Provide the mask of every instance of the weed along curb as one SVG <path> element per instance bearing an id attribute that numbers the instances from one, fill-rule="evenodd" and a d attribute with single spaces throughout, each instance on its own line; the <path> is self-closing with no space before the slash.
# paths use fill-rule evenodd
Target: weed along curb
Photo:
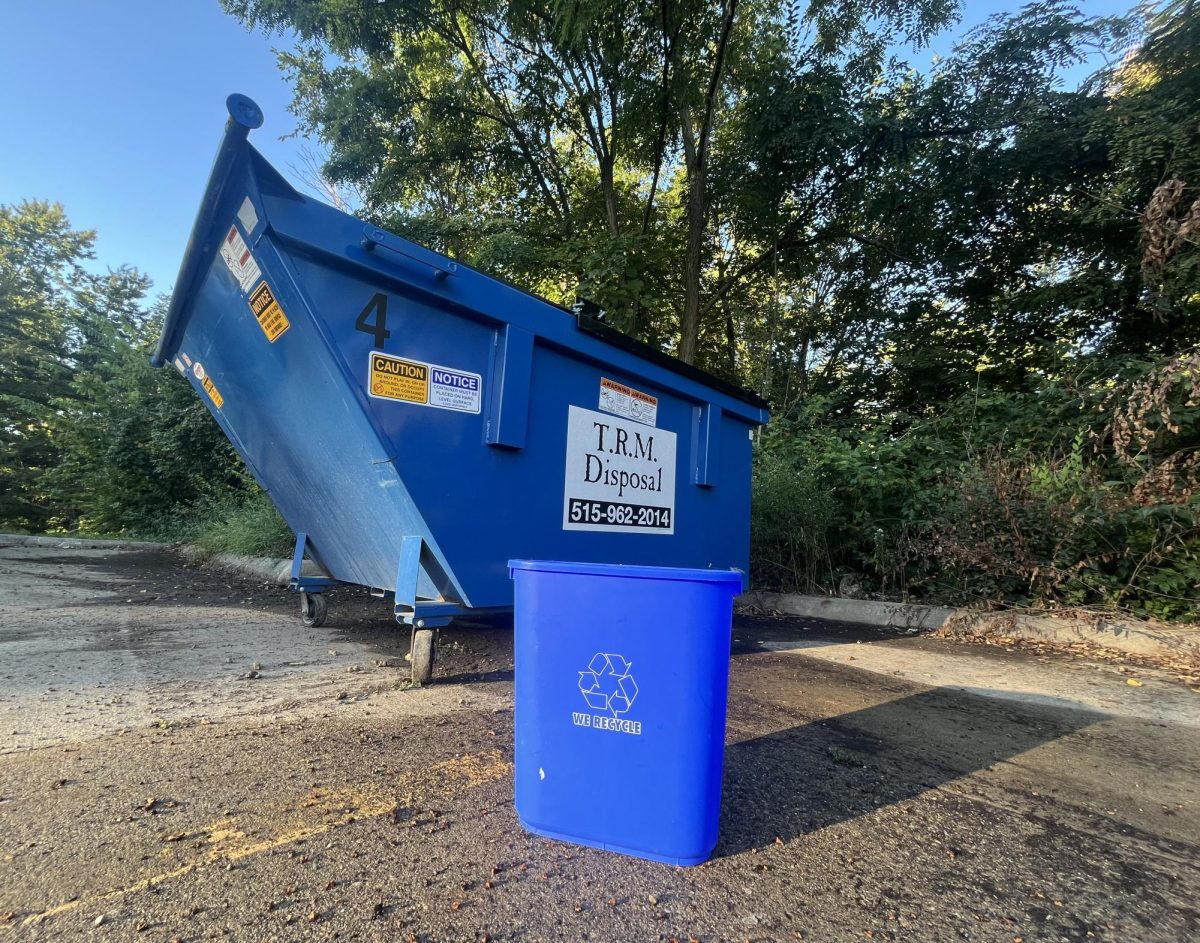
<path id="1" fill-rule="evenodd" d="M 962 609 L 942 626 L 940 634 L 955 637 L 1001 637 L 1066 644 L 1082 642 L 1129 654 L 1153 657 L 1165 657 L 1200 667 L 1200 626 L 1173 626 L 1133 619 L 1112 618 L 1100 616 L 1086 618 L 1012 611 L 992 613 L 985 613 Z"/>

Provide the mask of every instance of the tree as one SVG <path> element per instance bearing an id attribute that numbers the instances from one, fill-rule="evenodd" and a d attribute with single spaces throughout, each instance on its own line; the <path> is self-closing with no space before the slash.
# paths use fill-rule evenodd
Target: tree
<path id="1" fill-rule="evenodd" d="M 649 4 L 620 0 L 555 3 L 485 0 L 390 3 L 351 7 L 336 0 L 224 0 L 227 9 L 249 26 L 295 30 L 306 46 L 280 58 L 296 84 L 296 112 L 330 148 L 329 175 L 364 191 L 370 213 L 492 271 L 514 278 L 557 300 L 569 301 L 577 288 L 599 301 L 615 324 L 650 340 L 672 343 L 682 360 L 699 357 L 704 313 L 749 273 L 738 267 L 713 272 L 721 226 L 713 219 L 710 175 L 724 141 L 721 124 L 753 90 L 735 76 L 787 71 L 795 60 L 820 69 L 870 70 L 894 41 L 920 41 L 950 19 L 952 0 L 874 0 L 853 4 L 813 0 L 801 29 L 799 12 L 775 0 L 727 0 L 719 6 L 670 0 Z M 675 314 L 666 330 L 664 308 Z"/>
<path id="2" fill-rule="evenodd" d="M 1097 121 L 1093 137 L 1104 142 L 1112 158 L 1113 172 L 1093 193 L 1095 217 L 1130 236 L 1122 262 L 1127 287 L 1123 315 L 1113 331 L 1112 349 L 1141 356 L 1180 353 L 1200 342 L 1200 9 L 1194 0 L 1169 0 L 1150 20 L 1145 40 L 1103 78 L 1108 85 L 1107 108 Z"/>
<path id="3" fill-rule="evenodd" d="M 173 532 L 172 522 L 189 517 L 196 505 L 253 488 L 252 480 L 223 433 L 191 386 L 172 369 L 152 369 L 149 359 L 159 333 L 169 299 L 161 298 L 149 313 L 141 307 L 141 294 L 131 290 L 127 271 L 119 271 L 98 282 L 93 308 L 83 315 L 88 338 L 68 389 L 56 401 L 58 412 L 54 425 L 60 456 L 56 466 L 44 475 L 47 489 L 56 496 L 59 523 L 68 529 L 113 534 L 128 533 L 144 535 Z"/>
<path id="4" fill-rule="evenodd" d="M 0 373 L 0 520 L 8 526 L 37 530 L 45 528 L 54 511 L 41 485 L 41 472 L 55 463 L 58 452 L 53 429 L 54 399 L 67 389 L 71 373 L 71 354 L 76 342 L 72 313 L 75 284 L 86 277 L 81 264 L 91 257 L 94 232 L 73 230 L 60 205 L 31 200 L 14 206 L 0 206 L 0 361 L 5 367 Z"/>

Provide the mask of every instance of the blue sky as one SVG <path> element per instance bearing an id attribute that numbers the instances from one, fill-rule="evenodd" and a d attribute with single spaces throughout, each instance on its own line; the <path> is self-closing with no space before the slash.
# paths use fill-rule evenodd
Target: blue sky
<path id="1" fill-rule="evenodd" d="M 154 278 L 156 291 L 171 288 L 226 116 L 224 99 L 236 90 L 252 96 L 265 111 L 266 125 L 251 136 L 254 143 L 294 183 L 303 141 L 279 139 L 295 130 L 296 120 L 287 110 L 291 91 L 277 68 L 272 47 L 289 45 L 286 38 L 249 34 L 213 0 L 4 0 L 0 53 L 0 88 L 5 89 L 3 116 L 5 132 L 0 139 L 0 204 L 36 197 L 62 203 L 76 228 L 97 229 L 97 268 L 131 263 Z M 958 33 L 994 12 L 1016 9 L 1020 4 L 985 0 L 968 0 Z M 1080 0 L 1079 6 L 1096 15 L 1124 12 L 1133 0 Z M 928 59 L 930 51 L 951 52 L 953 36 L 939 38 L 916 58 Z"/>

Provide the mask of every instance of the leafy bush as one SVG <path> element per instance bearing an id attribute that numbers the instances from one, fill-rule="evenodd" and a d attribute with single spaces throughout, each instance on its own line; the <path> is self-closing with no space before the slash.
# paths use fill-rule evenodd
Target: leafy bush
<path id="1" fill-rule="evenodd" d="M 1137 363 L 1105 364 L 1093 376 L 1044 382 L 1033 392 L 980 392 L 947 404 L 939 414 L 856 429 L 834 427 L 825 417 L 824 403 L 814 403 L 798 418 L 776 422 L 761 438 L 756 458 L 751 572 L 757 585 L 808 592 L 835 592 L 842 577 L 852 574 L 870 594 L 962 604 L 1006 604 L 1119 608 L 1166 619 L 1200 618 L 1200 496 L 1195 485 L 1200 437 L 1200 359 L 1192 353 L 1152 366 Z"/>
<path id="2" fill-rule="evenodd" d="M 815 592 L 831 578 L 830 559 L 827 542 L 833 505 L 833 498 L 810 468 L 798 467 L 785 457 L 767 454 L 759 458 L 754 469 L 751 533 L 751 553 L 754 560 L 753 577 L 758 584 L 791 592 Z"/>

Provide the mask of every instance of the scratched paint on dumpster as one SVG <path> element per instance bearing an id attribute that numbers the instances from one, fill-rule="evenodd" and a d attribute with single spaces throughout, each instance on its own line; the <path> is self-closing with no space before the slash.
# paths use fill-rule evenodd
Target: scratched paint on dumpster
<path id="1" fill-rule="evenodd" d="M 565 465 L 563 530 L 653 534 L 673 534 L 675 521 L 676 433 L 572 405 L 569 409 Z"/>

